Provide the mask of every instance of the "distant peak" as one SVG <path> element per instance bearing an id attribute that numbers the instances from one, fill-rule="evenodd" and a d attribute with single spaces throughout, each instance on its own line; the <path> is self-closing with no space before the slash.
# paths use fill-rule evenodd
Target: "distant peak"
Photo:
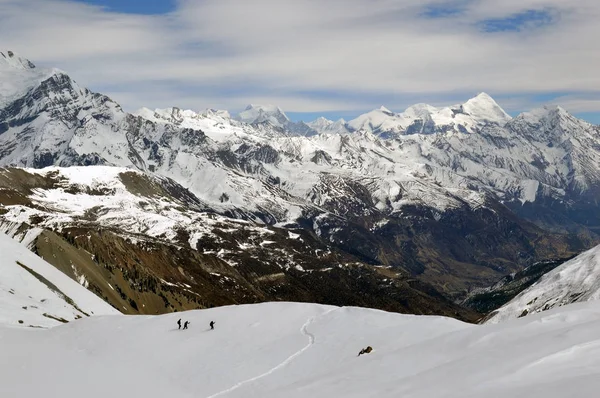
<path id="1" fill-rule="evenodd" d="M 523 118 L 532 119 L 530 118 L 539 119 L 544 119 L 562 115 L 570 115 L 570 113 L 560 106 L 554 105 L 544 105 L 544 106 L 537 108 L 530 110 L 532 111 L 521 113 L 518 117 Z"/>
<path id="2" fill-rule="evenodd" d="M 497 107 L 499 108 L 499 106 L 495 100 L 488 94 L 484 92 L 482 92 L 470 99 L 465 103 L 465 105 L 470 104 L 481 106 L 485 106 L 490 108 Z"/>
<path id="3" fill-rule="evenodd" d="M 332 125 L 334 122 L 322 116 L 320 117 L 319 117 L 313 121 L 308 123 L 307 124 L 313 128 L 324 128 Z"/>
<path id="4" fill-rule="evenodd" d="M 385 113 L 392 114 L 393 112 L 389 110 L 389 109 L 382 105 L 379 109 L 381 111 Z"/>
<path id="5" fill-rule="evenodd" d="M 495 102 L 495 101 L 490 95 L 485 92 L 481 92 L 476 96 L 473 98 L 476 99 L 488 101 L 492 101 Z"/>
<path id="6" fill-rule="evenodd" d="M 567 110 L 559 105 L 557 105 L 555 109 L 556 109 L 557 112 L 561 113 L 570 114 Z"/>
<path id="7" fill-rule="evenodd" d="M 17 54 L 12 51 L 8 50 L 9 51 L 0 51 L 0 62 L 1 62 L 18 69 L 33 69 L 36 67 L 32 62 L 25 58 L 21 57 Z"/>
<path id="8" fill-rule="evenodd" d="M 269 122 L 273 125 L 281 127 L 290 122 L 289 119 L 282 109 L 274 105 L 263 105 L 251 104 L 246 107 L 244 111 L 240 112 L 236 118 L 238 120 L 249 124 Z"/>
<path id="9" fill-rule="evenodd" d="M 231 115 L 230 115 L 229 111 L 225 110 L 209 108 L 207 108 L 200 114 L 206 117 L 214 116 L 218 116 L 225 119 L 231 119 Z"/>
<path id="10" fill-rule="evenodd" d="M 268 104 L 266 105 L 254 104 L 249 104 L 245 109 L 246 111 L 251 110 L 261 110 L 265 112 L 278 112 L 276 111 L 282 112 L 281 108 L 277 106 Z"/>
<path id="11" fill-rule="evenodd" d="M 512 119 L 498 104 L 491 96 L 484 92 L 482 92 L 470 99 L 463 105 L 463 109 L 472 116 L 489 122 L 495 122 L 501 125 Z"/>

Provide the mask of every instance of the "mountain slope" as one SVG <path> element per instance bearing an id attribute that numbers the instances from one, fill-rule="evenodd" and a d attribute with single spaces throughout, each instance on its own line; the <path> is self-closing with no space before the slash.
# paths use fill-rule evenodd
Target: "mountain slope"
<path id="1" fill-rule="evenodd" d="M 504 306 L 490 314 L 488 323 L 496 323 L 513 318 L 520 317 L 573 303 L 596 300 L 600 299 L 600 245 L 568 261 L 544 275 L 532 286 L 525 290 Z"/>
<path id="2" fill-rule="evenodd" d="M 31 397 L 43 395 L 49 390 L 60 391 L 64 398 L 79 396 L 84 388 L 89 398 L 104 397 L 116 393 L 126 396 L 162 397 L 166 396 L 239 397 L 396 397 L 400 396 L 465 398 L 484 397 L 496 398 L 533 396 L 550 398 L 594 396 L 600 384 L 600 348 L 597 331 L 600 326 L 600 310 L 597 303 L 587 303 L 498 325 L 475 326 L 440 317 L 407 316 L 357 308 L 343 308 L 291 303 L 268 303 L 264 304 L 226 307 L 154 317 L 137 316 L 92 318 L 48 330 L 24 332 L 1 328 L 0 348 L 5 359 L 0 364 L 0 395 Z M 190 330 L 177 331 L 176 320 L 191 320 Z M 357 357 L 358 351 L 372 345 L 373 352 Z M 216 320 L 215 331 L 209 330 L 208 323 Z"/>
<path id="3" fill-rule="evenodd" d="M 373 266 L 320 240 L 318 236 L 301 229 L 279 228 L 249 221 L 237 220 L 209 209 L 193 194 L 172 180 L 143 172 L 104 166 L 34 169 L 0 169 L 0 230 L 23 240 L 31 229 L 36 231 L 35 239 L 29 239 L 33 250 L 75 280 L 84 278 L 89 289 L 123 312 L 135 314 L 153 314 L 231 304 L 275 300 L 288 300 L 366 306 L 402 312 L 430 314 L 443 314 L 474 322 L 478 315 L 453 303 L 426 283 L 414 279 L 405 271 Z"/>
<path id="4" fill-rule="evenodd" d="M 31 327 L 49 327 L 93 315 L 115 315 L 119 312 L 55 268 L 29 251 L 25 245 L 17 242 L 4 234 L 0 233 L 0 293 L 0 325 L 5 325 Z M 26 241 L 32 241 L 40 230 L 31 230 L 26 237 Z M 85 286 L 86 280 L 82 276 L 80 283 Z"/>
<path id="5" fill-rule="evenodd" d="M 519 272 L 505 276 L 493 285 L 487 288 L 476 289 L 468 295 L 467 299 L 461 303 L 465 306 L 483 314 L 488 314 L 504 305 L 513 299 L 520 293 L 538 281 L 542 276 L 570 259 L 558 259 L 554 260 L 547 260 L 535 263 Z"/>

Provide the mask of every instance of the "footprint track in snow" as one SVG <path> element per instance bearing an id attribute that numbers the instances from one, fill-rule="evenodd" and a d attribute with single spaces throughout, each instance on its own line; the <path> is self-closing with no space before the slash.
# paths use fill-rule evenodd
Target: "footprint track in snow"
<path id="1" fill-rule="evenodd" d="M 205 398 L 214 398 L 219 397 L 234 391 L 243 386 L 268 376 L 274 373 L 280 369 L 286 366 L 311 347 L 315 343 L 316 337 L 308 331 L 308 327 L 318 318 L 322 317 L 338 309 L 339 308 L 333 308 L 319 315 L 311 317 L 304 323 L 300 329 L 301 333 L 309 338 L 308 344 L 301 349 L 290 356 L 278 365 L 259 375 L 242 381 L 225 390 L 223 390 Z"/>

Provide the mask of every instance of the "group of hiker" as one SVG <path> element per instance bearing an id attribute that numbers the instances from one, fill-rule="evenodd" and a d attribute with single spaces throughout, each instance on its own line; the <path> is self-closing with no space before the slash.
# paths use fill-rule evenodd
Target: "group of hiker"
<path id="1" fill-rule="evenodd" d="M 371 353 L 373 349 L 370 345 L 365 348 L 361 349 L 358 355 L 359 356 L 364 355 L 362 354 L 367 354 Z M 191 323 L 189 321 L 185 321 L 183 324 L 183 330 L 184 330 L 188 329 L 188 325 Z M 210 321 L 209 325 L 211 330 L 214 330 L 215 321 Z M 180 318 L 177 322 L 179 330 L 180 329 L 182 329 L 182 323 Z"/>
<path id="2" fill-rule="evenodd" d="M 183 324 L 183 330 L 184 330 L 188 329 L 188 325 L 192 322 L 186 321 Z M 215 321 L 211 321 L 209 324 L 211 330 L 214 330 Z M 182 323 L 180 318 L 177 322 L 179 330 L 180 329 L 182 329 Z"/>

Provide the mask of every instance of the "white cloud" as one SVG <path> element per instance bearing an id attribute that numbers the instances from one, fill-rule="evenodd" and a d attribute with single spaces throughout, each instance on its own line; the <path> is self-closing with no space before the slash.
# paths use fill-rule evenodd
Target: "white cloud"
<path id="1" fill-rule="evenodd" d="M 63 0 L 0 0 L 0 34 L 6 47 L 17 51 L 36 62 L 62 67 L 83 84 L 112 95 L 129 109 L 141 106 L 165 106 L 168 100 L 183 107 L 222 107 L 239 110 L 247 102 L 267 101 L 278 104 L 288 111 L 347 110 L 367 109 L 380 105 L 379 96 L 391 107 L 408 105 L 407 99 L 420 98 L 424 101 L 439 102 L 439 98 L 459 97 L 486 91 L 494 95 L 520 97 L 551 92 L 584 93 L 589 99 L 584 102 L 573 102 L 573 110 L 600 108 L 596 94 L 600 92 L 600 42 L 600 25 L 596 23 L 600 10 L 597 0 L 460 0 L 465 11 L 445 18 L 424 18 L 422 14 L 426 4 L 443 5 L 448 2 L 429 0 L 418 2 L 410 0 L 203 0 L 180 0 L 173 12 L 161 17 L 112 13 L 101 8 Z M 557 17 L 552 25 L 526 31 L 482 33 L 477 22 L 492 18 L 505 18 L 528 10 L 551 10 Z"/>

